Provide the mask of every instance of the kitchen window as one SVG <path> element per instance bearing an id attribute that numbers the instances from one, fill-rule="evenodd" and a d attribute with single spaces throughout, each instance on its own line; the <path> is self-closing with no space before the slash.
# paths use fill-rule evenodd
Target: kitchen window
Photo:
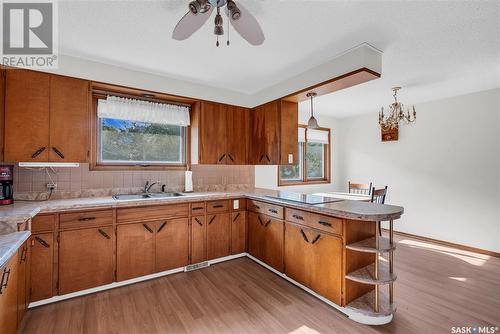
<path id="1" fill-rule="evenodd" d="M 96 166 L 130 167 L 154 167 L 166 169 L 170 167 L 182 168 L 186 166 L 187 158 L 189 115 L 189 107 L 175 104 L 154 102 L 143 100 L 113 96 L 96 99 L 97 118 L 96 123 Z"/>
<path id="2" fill-rule="evenodd" d="M 281 165 L 278 169 L 278 186 L 307 184 L 322 183 L 330 183 L 330 129 L 323 128 L 312 130 L 300 125 L 298 131 L 298 164 L 294 165 Z"/>

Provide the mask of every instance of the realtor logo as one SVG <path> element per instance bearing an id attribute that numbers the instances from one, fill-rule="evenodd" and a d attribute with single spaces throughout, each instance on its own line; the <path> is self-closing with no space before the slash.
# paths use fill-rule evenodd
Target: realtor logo
<path id="1" fill-rule="evenodd" d="M 12 1 L 3 1 L 2 6 L 2 64 L 6 66 L 33 68 L 53 68 L 57 67 L 57 62 L 56 15 L 55 4 L 51 1 L 42 1 L 34 3 Z"/>

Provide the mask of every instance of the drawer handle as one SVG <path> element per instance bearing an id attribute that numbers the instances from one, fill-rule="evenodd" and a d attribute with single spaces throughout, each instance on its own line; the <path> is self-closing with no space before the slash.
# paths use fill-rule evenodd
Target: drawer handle
<path id="1" fill-rule="evenodd" d="M 218 161 L 221 162 L 224 158 L 226 155 L 227 154 L 223 154 L 219 159 Z"/>
<path id="2" fill-rule="evenodd" d="M 65 158 L 62 152 L 57 149 L 56 147 L 52 147 L 52 149 L 59 157 L 63 159 Z"/>
<path id="3" fill-rule="evenodd" d="M 237 213 L 237 215 L 233 218 L 233 222 L 234 222 L 239 218 L 240 214 L 241 213 Z"/>
<path id="4" fill-rule="evenodd" d="M 194 218 L 197 223 L 201 226 L 203 226 L 202 222 L 197 218 L 196 217 Z"/>
<path id="5" fill-rule="evenodd" d="M 107 239 L 111 239 L 111 238 L 106 232 L 101 229 L 98 229 L 98 231 L 101 235 Z"/>
<path id="6" fill-rule="evenodd" d="M 37 236 L 35 236 L 35 240 L 45 247 L 48 248 L 50 248 L 50 246 L 46 241 L 41 238 Z"/>
<path id="7" fill-rule="evenodd" d="M 157 229 L 157 233 L 158 233 L 166 226 L 167 222 L 163 222 L 160 226 L 158 230 Z"/>
<path id="8" fill-rule="evenodd" d="M 4 269 L 4 271 L 2 275 L 2 278 L 0 288 L 0 294 L 2 294 L 4 288 L 6 289 L 8 285 L 11 269 Z"/>
<path id="9" fill-rule="evenodd" d="M 143 224 L 143 227 L 151 233 L 153 233 L 153 231 L 147 224 Z"/>
<path id="10" fill-rule="evenodd" d="M 328 222 L 322 221 L 318 221 L 319 224 L 324 225 L 322 226 L 332 227 L 332 224 Z"/>
<path id="11" fill-rule="evenodd" d="M 210 220 L 208 224 L 211 225 L 209 224 L 213 224 L 211 223 L 215 220 L 216 216 L 213 216 Z"/>
<path id="12" fill-rule="evenodd" d="M 265 156 L 269 163 L 271 161 L 268 155 L 266 154 Z"/>
<path id="13" fill-rule="evenodd" d="M 77 220 L 82 221 L 89 221 L 94 220 L 97 218 L 95 217 L 82 217 Z"/>
<path id="14" fill-rule="evenodd" d="M 302 230 L 304 229 L 300 229 L 301 234 L 304 240 L 308 243 L 309 243 L 309 241 L 304 231 Z"/>
<path id="15" fill-rule="evenodd" d="M 258 216 L 259 223 L 262 225 L 263 225 L 263 222 L 260 216 Z"/>
<path id="16" fill-rule="evenodd" d="M 20 262 L 21 263 L 25 262 L 27 257 L 27 247 L 24 247 L 22 250 Z"/>
<path id="17" fill-rule="evenodd" d="M 252 204 L 252 207 L 255 209 L 260 209 L 260 206 L 256 205 L 257 204 Z"/>
<path id="18" fill-rule="evenodd" d="M 214 205 L 211 207 L 216 208 L 222 208 L 225 206 L 221 204 L 216 204 L 218 205 Z"/>
<path id="19" fill-rule="evenodd" d="M 259 160 L 260 163 L 264 157 L 264 155 L 261 155 L 260 159 Z"/>
<path id="20" fill-rule="evenodd" d="M 31 157 L 34 158 L 35 158 L 43 152 L 46 148 L 47 147 L 42 147 L 40 148 L 36 151 L 33 153 Z"/>
<path id="21" fill-rule="evenodd" d="M 192 211 L 201 210 L 205 207 L 195 207 L 191 209 L 194 210 Z"/>
<path id="22" fill-rule="evenodd" d="M 314 239 L 313 238 L 312 244 L 314 244 L 320 240 L 321 236 L 319 233 Z"/>
<path id="23" fill-rule="evenodd" d="M 230 155 L 232 154 L 228 154 L 228 156 L 233 163 L 234 161 L 234 160 L 232 156 Z"/>
<path id="24" fill-rule="evenodd" d="M 292 216 L 292 217 L 297 219 L 300 220 L 304 220 L 304 218 L 302 216 L 295 214 L 293 215 Z"/>
<path id="25" fill-rule="evenodd" d="M 268 209 L 268 211 L 272 213 L 276 214 L 279 212 L 275 209 Z"/>
<path id="26" fill-rule="evenodd" d="M 264 227 L 268 227 L 268 226 L 271 222 L 271 220 L 269 220 L 265 223 Z"/>

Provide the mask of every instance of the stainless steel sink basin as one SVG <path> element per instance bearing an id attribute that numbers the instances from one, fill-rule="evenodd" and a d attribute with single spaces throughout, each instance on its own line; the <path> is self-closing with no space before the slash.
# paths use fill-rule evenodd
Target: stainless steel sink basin
<path id="1" fill-rule="evenodd" d="M 164 192 L 166 193 L 150 193 L 128 194 L 121 194 L 113 195 L 113 199 L 118 200 L 129 200 L 148 199 L 152 199 L 165 198 L 183 196 L 183 194 L 179 193 L 170 193 Z"/>

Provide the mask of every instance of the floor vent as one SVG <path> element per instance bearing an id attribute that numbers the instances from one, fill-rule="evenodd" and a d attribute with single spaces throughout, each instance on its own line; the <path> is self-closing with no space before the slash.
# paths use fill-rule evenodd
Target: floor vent
<path id="1" fill-rule="evenodd" d="M 208 261 L 203 262 L 194 264 L 193 264 L 186 266 L 185 271 L 186 272 L 195 270 L 203 268 L 210 266 L 209 265 Z"/>

